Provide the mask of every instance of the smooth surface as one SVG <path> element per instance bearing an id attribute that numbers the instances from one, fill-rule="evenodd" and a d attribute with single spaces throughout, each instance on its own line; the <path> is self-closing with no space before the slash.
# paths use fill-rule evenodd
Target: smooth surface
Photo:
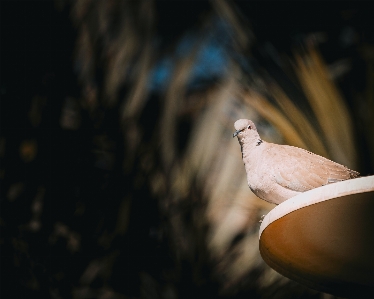
<path id="1" fill-rule="evenodd" d="M 374 175 L 345 181 L 324 186 L 301 194 L 282 203 L 269 212 L 264 219 L 260 228 L 260 253 L 267 264 L 283 275 L 317 290 L 341 296 L 356 297 L 372 296 L 374 292 Z"/>

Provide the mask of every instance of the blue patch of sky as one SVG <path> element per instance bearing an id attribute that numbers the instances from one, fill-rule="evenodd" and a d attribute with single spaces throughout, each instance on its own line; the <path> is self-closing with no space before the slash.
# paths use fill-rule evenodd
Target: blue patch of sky
<path id="1" fill-rule="evenodd" d="M 189 54 L 193 49 L 194 45 L 198 42 L 203 41 L 200 45 L 194 64 L 191 71 L 188 87 L 193 88 L 198 86 L 203 82 L 207 82 L 224 77 L 227 71 L 230 58 L 228 53 L 231 42 L 230 41 L 233 35 L 230 27 L 221 20 L 219 20 L 213 23 L 212 30 L 202 33 L 205 36 L 201 39 L 198 32 L 187 32 L 176 48 L 175 53 L 161 59 L 155 66 L 150 75 L 149 85 L 150 91 L 162 92 L 166 87 L 172 75 L 174 67 L 174 59 L 179 59 Z"/>

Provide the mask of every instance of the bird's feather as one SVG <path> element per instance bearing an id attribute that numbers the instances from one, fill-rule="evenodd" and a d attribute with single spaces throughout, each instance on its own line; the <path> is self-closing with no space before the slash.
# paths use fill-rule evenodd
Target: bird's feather
<path id="1" fill-rule="evenodd" d="M 284 166 L 281 168 L 275 168 L 275 172 L 274 176 L 277 183 L 283 187 L 296 191 L 302 192 L 331 183 L 357 177 L 359 173 L 351 170 L 346 167 L 321 156 L 315 154 L 300 148 L 284 145 L 272 144 L 268 153 L 272 160 L 280 163 Z M 287 163 L 282 163 L 282 161 L 287 161 Z"/>

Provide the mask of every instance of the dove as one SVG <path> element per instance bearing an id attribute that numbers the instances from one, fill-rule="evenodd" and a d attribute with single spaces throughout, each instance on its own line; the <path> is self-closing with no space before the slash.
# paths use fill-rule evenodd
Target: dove
<path id="1" fill-rule="evenodd" d="M 239 119 L 234 123 L 235 131 L 233 137 L 237 136 L 241 148 L 242 156 L 247 176 L 247 180 L 249 187 L 256 196 L 268 202 L 275 204 L 279 204 L 286 200 L 306 191 L 328 184 L 353 178 L 358 177 L 359 173 L 333 161 L 303 149 L 292 146 L 270 143 L 263 141 L 259 135 L 255 125 L 251 120 L 245 119 Z"/>

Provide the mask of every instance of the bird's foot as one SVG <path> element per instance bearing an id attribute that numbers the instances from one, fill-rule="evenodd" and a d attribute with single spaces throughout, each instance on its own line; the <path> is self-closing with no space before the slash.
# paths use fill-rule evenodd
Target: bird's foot
<path id="1" fill-rule="evenodd" d="M 263 220 L 266 215 L 262 215 L 260 221 L 259 219 L 259 223 L 262 223 Z"/>

